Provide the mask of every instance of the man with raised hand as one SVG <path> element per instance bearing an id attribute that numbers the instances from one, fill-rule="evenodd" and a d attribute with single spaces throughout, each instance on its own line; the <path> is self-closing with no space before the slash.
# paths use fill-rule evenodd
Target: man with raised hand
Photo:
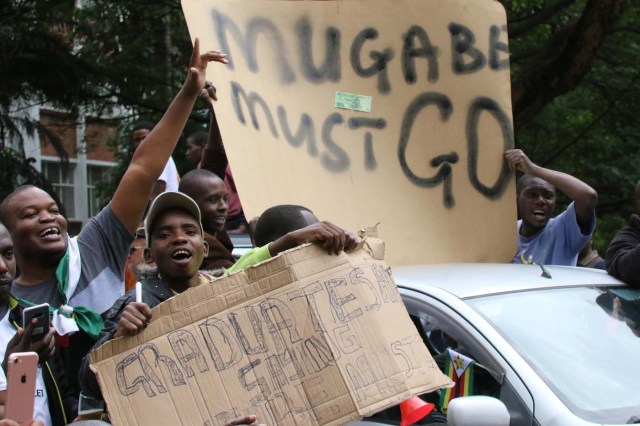
<path id="1" fill-rule="evenodd" d="M 518 247 L 512 263 L 529 263 L 576 266 L 578 253 L 589 240 L 595 228 L 595 208 L 598 198 L 596 191 L 584 182 L 568 174 L 538 166 L 531 161 L 521 149 L 510 149 L 505 152 L 505 159 L 510 168 L 524 173 L 519 179 L 517 185 L 517 201 L 519 214 L 521 218 L 517 223 L 518 237 Z M 565 211 L 553 218 L 556 201 L 556 188 L 569 197 L 572 201 Z"/>
<path id="2" fill-rule="evenodd" d="M 48 302 L 53 311 L 53 323 L 60 336 L 57 343 L 65 363 L 64 367 L 73 389 L 79 390 L 77 376 L 80 361 L 96 340 L 104 324 L 99 314 L 107 310 L 124 291 L 123 282 L 124 265 L 133 236 L 147 206 L 150 194 L 177 142 L 200 91 L 205 85 L 207 64 L 212 61 L 227 63 L 226 55 L 213 51 L 200 55 L 198 38 L 196 38 L 186 81 L 162 118 L 136 150 L 129 166 L 108 205 L 84 227 L 77 238 L 68 238 L 66 221 L 53 199 L 41 189 L 33 186 L 20 186 L 0 204 L 0 220 L 4 222 L 13 238 L 17 265 L 21 274 L 12 283 L 12 294 L 26 303 L 37 304 Z"/>

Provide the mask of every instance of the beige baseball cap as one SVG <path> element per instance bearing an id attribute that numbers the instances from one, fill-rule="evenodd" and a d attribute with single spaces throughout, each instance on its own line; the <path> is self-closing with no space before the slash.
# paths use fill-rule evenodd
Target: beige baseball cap
<path id="1" fill-rule="evenodd" d="M 197 219 L 202 235 L 204 236 L 201 220 L 201 212 L 196 202 L 190 197 L 183 193 L 174 191 L 166 191 L 157 196 L 153 201 L 150 207 L 144 223 L 144 228 L 146 236 L 146 246 L 149 247 L 152 228 L 157 217 L 163 212 L 170 209 L 180 209 L 185 211 L 195 218 Z"/>

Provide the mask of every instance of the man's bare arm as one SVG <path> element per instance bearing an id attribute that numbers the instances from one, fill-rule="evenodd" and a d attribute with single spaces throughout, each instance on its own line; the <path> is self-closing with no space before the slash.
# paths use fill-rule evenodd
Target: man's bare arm
<path id="1" fill-rule="evenodd" d="M 161 174 L 179 138 L 188 119 L 198 94 L 203 87 L 206 79 L 206 68 L 209 62 L 213 61 L 227 64 L 226 55 L 220 52 L 210 51 L 200 55 L 199 50 L 199 40 L 196 38 L 189 68 L 185 82 L 161 119 L 151 132 L 140 144 L 134 153 L 132 160 L 121 181 L 111 201 L 111 206 L 115 214 L 130 232 L 134 233 L 143 215 L 154 185 Z"/>
<path id="2" fill-rule="evenodd" d="M 505 159 L 512 170 L 517 170 L 540 178 L 548 182 L 564 193 L 574 202 L 577 221 L 581 228 L 588 226 L 593 215 L 598 199 L 598 195 L 596 191 L 584 182 L 568 174 L 539 166 L 532 162 L 521 149 L 512 149 L 505 152 Z"/>
<path id="3" fill-rule="evenodd" d="M 217 99 L 216 90 L 215 86 L 209 82 L 207 82 L 204 89 L 201 90 L 199 97 L 206 105 L 210 113 L 210 120 L 208 141 L 203 150 L 202 158 L 199 167 L 210 171 L 214 173 L 222 179 L 224 179 L 225 172 L 228 162 L 214 107 L 214 103 Z"/>

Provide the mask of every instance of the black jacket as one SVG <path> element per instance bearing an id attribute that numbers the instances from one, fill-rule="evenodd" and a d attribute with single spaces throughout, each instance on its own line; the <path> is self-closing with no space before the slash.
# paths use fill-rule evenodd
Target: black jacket
<path id="1" fill-rule="evenodd" d="M 67 375 L 63 367 L 64 363 L 63 356 L 56 347 L 56 355 L 42 363 L 42 369 L 43 379 L 47 394 L 49 410 L 53 425 L 65 425 L 72 422 L 77 417 L 78 401 L 78 394 L 72 390 L 67 380 Z M 23 306 L 18 304 L 9 312 L 9 321 L 16 329 L 22 322 L 22 316 Z"/>
<path id="2" fill-rule="evenodd" d="M 629 220 L 629 224 L 621 229 L 614 237 L 609 246 L 605 256 L 606 268 L 609 274 L 624 281 L 628 284 L 635 287 L 640 287 L 640 216 L 633 214 Z"/>
<path id="3" fill-rule="evenodd" d="M 135 302 L 135 289 L 132 289 L 119 298 L 105 314 L 105 326 L 93 348 L 95 349 L 112 339 L 117 329 L 118 324 L 125 307 L 130 303 Z M 156 306 L 173 296 L 172 290 L 155 274 L 142 281 L 142 301 L 151 308 Z M 83 393 L 92 397 L 102 399 L 102 395 L 95 375 L 91 370 L 89 366 L 89 355 L 87 354 L 82 360 L 79 376 L 80 386 Z"/>

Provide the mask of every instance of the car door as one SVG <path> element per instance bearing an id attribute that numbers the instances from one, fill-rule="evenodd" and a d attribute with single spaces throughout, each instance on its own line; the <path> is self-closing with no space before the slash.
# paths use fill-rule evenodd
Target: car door
<path id="1" fill-rule="evenodd" d="M 467 308 L 463 301 L 453 300 L 460 303 L 457 310 L 451 301 L 446 303 L 425 294 L 410 290 L 401 290 L 403 300 L 413 321 L 431 353 L 437 358 L 449 348 L 473 359 L 476 363 L 474 382 L 478 384 L 474 390 L 475 394 L 497 397 L 505 404 L 511 416 L 511 426 L 527 426 L 534 425 L 533 414 L 533 400 L 525 385 L 496 348 L 479 332 L 477 328 L 459 313 Z"/>
<path id="2" fill-rule="evenodd" d="M 411 318 L 436 362 L 442 367 L 450 349 L 475 360 L 473 394 L 490 396 L 498 398 L 506 405 L 511 417 L 510 426 L 528 426 L 537 425 L 533 417 L 533 400 L 525 385 L 492 344 L 452 306 L 422 293 L 410 290 L 401 289 L 403 300 Z M 364 420 L 385 424 L 400 424 L 400 410 L 395 406 Z M 427 401 L 433 402 L 439 409 L 440 393 L 438 391 L 420 396 Z M 436 421 L 441 419 L 445 416 L 435 416 Z"/>

